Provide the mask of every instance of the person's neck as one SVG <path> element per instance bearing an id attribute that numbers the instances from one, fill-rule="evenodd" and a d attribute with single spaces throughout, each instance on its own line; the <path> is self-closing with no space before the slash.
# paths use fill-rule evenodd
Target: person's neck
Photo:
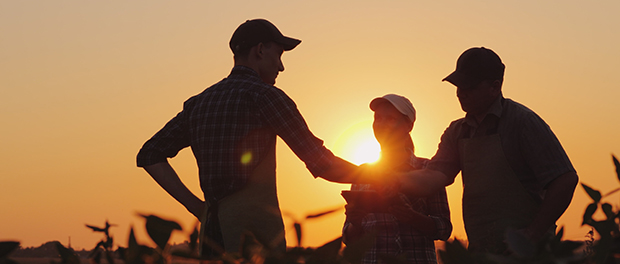
<path id="1" fill-rule="evenodd" d="M 256 72 L 258 73 L 258 67 L 256 64 L 249 60 L 235 60 L 234 65 L 235 66 L 244 66 L 250 68 Z"/>

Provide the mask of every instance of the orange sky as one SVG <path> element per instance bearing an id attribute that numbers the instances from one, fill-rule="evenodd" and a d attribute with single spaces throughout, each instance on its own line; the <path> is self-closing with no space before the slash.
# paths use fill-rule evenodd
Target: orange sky
<path id="1" fill-rule="evenodd" d="M 620 1 L 466 1 L 237 1 L 217 4 L 212 1 L 36 1 L 0 1 L 0 111 L 2 144 L 0 174 L 0 240 L 20 240 L 23 246 L 37 246 L 49 240 L 71 241 L 75 248 L 92 248 L 102 236 L 87 229 L 84 224 L 102 225 L 106 220 L 119 225 L 111 230 L 119 245 L 125 245 L 130 225 L 135 225 L 139 241 L 147 243 L 142 221 L 135 213 L 151 213 L 180 221 L 188 234 L 195 221 L 143 171 L 135 166 L 135 155 L 143 143 L 181 109 L 183 101 L 226 76 L 233 65 L 227 43 L 234 29 L 246 19 L 263 17 L 272 21 L 286 34 L 303 40 L 300 46 L 282 56 L 286 68 L 275 84 L 289 94 L 296 102 L 312 131 L 335 153 L 352 160 L 351 147 L 343 133 L 368 125 L 373 116 L 367 105 L 372 98 L 391 92 L 409 97 L 419 112 L 412 136 L 419 156 L 430 157 L 434 154 L 441 134 L 451 121 L 463 116 L 452 85 L 440 81 L 453 70 L 459 53 L 472 46 L 483 46 L 496 50 L 507 66 L 503 94 L 532 108 L 545 119 L 562 142 L 583 182 L 606 192 L 618 187 L 610 154 L 620 155 L 620 128 L 618 120 L 620 91 L 616 78 L 620 69 Z M 281 140 L 278 146 L 278 186 L 282 210 L 298 217 L 344 205 L 339 191 L 349 187 L 314 179 Z M 304 223 L 304 246 L 317 246 L 338 236 L 343 220 L 343 212 Z M 580 228 L 581 216 L 589 200 L 580 186 L 570 207 L 560 221 L 568 239 L 583 239 L 588 229 Z M 196 166 L 189 150 L 184 150 L 171 162 L 193 191 L 200 195 Z M 460 208 L 460 177 L 448 190 L 456 237 L 464 238 Z M 174 239 L 181 242 L 186 234 L 179 234 Z"/>

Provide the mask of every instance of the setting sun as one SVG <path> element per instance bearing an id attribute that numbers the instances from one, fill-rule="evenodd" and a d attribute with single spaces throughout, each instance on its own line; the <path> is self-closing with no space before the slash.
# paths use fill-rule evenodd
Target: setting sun
<path id="1" fill-rule="evenodd" d="M 335 145 L 334 150 L 336 154 L 349 161 L 357 165 L 374 162 L 378 160 L 380 156 L 380 146 L 374 137 L 372 130 L 372 121 L 368 120 L 369 121 L 363 121 L 353 125 L 343 132 L 338 138 Z"/>

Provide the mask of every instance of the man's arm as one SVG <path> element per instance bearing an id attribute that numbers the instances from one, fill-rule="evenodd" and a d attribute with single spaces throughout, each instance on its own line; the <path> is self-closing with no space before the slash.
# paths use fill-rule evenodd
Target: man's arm
<path id="1" fill-rule="evenodd" d="M 523 231 L 528 237 L 534 241 L 540 240 L 551 226 L 555 224 L 555 223 L 568 207 L 572 199 L 576 187 L 578 183 L 578 177 L 576 173 L 572 171 L 563 174 L 549 183 L 546 190 L 545 197 L 542 202 L 540 209 L 533 222 Z"/>
<path id="2" fill-rule="evenodd" d="M 334 156 L 332 164 L 329 169 L 324 172 L 320 177 L 332 182 L 343 183 L 353 183 L 357 182 L 361 174 L 359 167 L 341 158 Z"/>
<path id="3" fill-rule="evenodd" d="M 453 180 L 440 171 L 429 169 L 422 169 L 409 172 L 399 175 L 399 184 L 401 192 L 415 196 L 429 196 L 439 191 L 446 186 L 451 184 Z"/>
<path id="4" fill-rule="evenodd" d="M 180 179 L 175 171 L 168 162 L 161 162 L 156 164 L 148 165 L 143 167 L 156 182 L 169 194 L 180 203 L 191 213 L 199 219 L 205 208 L 205 203 L 191 192 Z"/>

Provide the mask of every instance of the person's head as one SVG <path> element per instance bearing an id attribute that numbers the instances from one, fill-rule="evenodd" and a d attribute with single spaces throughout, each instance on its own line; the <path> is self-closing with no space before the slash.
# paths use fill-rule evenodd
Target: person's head
<path id="1" fill-rule="evenodd" d="M 463 111 L 476 115 L 485 114 L 497 97 L 501 95 L 501 89 L 503 81 L 505 66 L 498 55 L 491 50 L 483 47 L 475 47 L 467 50 L 461 54 L 457 61 L 456 70 L 442 80 L 450 82 L 457 87 L 457 95 Z"/>
<path id="2" fill-rule="evenodd" d="M 229 45 L 234 55 L 235 64 L 247 66 L 257 71 L 261 78 L 265 83 L 273 85 L 279 72 L 283 71 L 284 67 L 281 58 L 282 53 L 293 49 L 301 42 L 300 40 L 284 36 L 272 23 L 264 19 L 253 19 L 245 22 L 238 27 L 233 34 L 230 40 Z"/>
<path id="3" fill-rule="evenodd" d="M 413 128 L 414 123 L 416 119 L 416 110 L 408 99 L 402 96 L 392 94 L 388 94 L 381 97 L 376 98 L 371 101 L 370 107 L 374 112 L 373 130 L 375 137 L 382 147 L 398 146 L 403 144 L 407 147 L 413 149 L 413 145 L 409 134 Z"/>

